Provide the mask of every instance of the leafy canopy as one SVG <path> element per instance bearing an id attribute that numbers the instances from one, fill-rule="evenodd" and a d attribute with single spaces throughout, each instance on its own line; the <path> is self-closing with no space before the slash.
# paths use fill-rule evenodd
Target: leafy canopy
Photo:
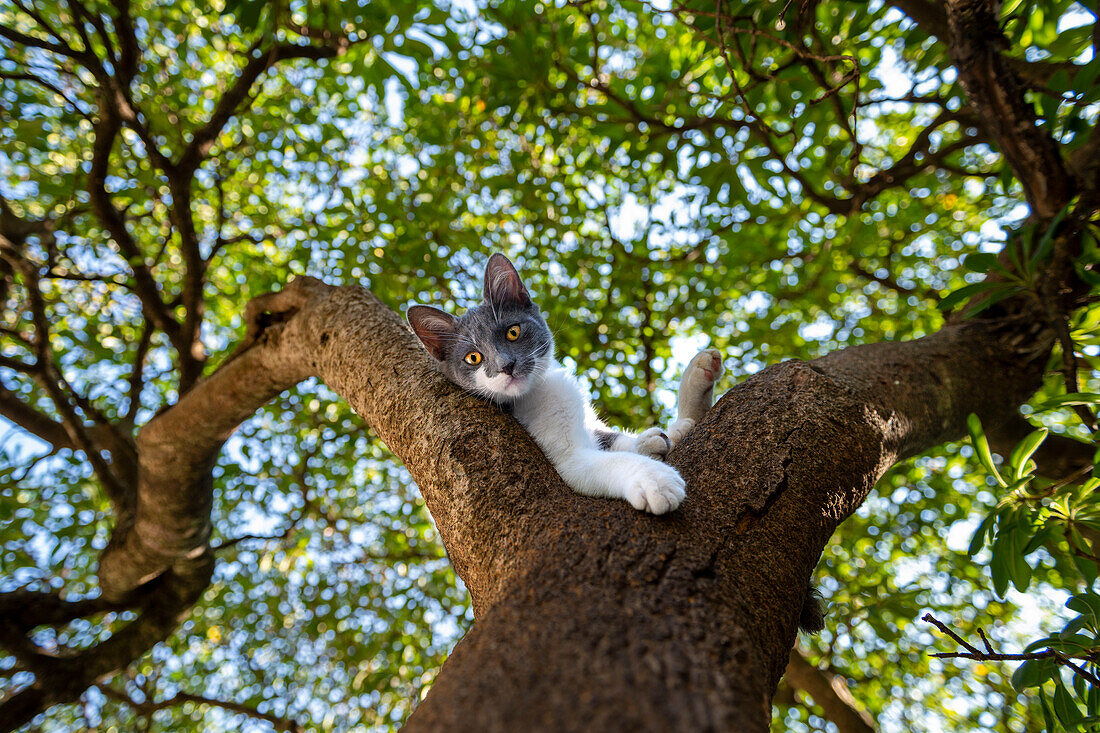
<path id="1" fill-rule="evenodd" d="M 1026 214 L 1021 187 L 971 115 L 944 48 L 933 32 L 884 2 L 728 3 L 720 18 L 709 4 L 502 1 L 441 7 L 403 2 L 134 2 L 131 8 L 140 57 L 127 88 L 141 123 L 123 124 L 103 163 L 95 149 L 107 99 L 103 79 L 55 48 L 56 35 L 96 56 L 109 76 L 124 66 L 112 4 L 23 1 L 0 9 L 0 64 L 0 188 L 5 216 L 41 223 L 20 246 L 34 276 L 7 270 L 0 338 L 0 384 L 5 394 L 57 420 L 62 410 L 26 366 L 35 361 L 34 289 L 48 310 L 51 359 L 79 413 L 131 432 L 176 399 L 187 359 L 209 371 L 241 335 L 244 303 L 300 274 L 365 285 L 395 310 L 411 300 L 462 309 L 476 296 L 481 265 L 492 250 L 516 259 L 556 335 L 559 353 L 584 374 L 609 420 L 634 429 L 668 417 L 676 371 L 699 345 L 712 344 L 726 355 L 729 385 L 780 359 L 806 359 L 852 344 L 927 335 L 944 323 L 939 296 L 979 280 Z M 471 618 L 468 602 L 407 473 L 331 391 L 309 382 L 282 396 L 247 422 L 222 452 L 214 473 L 217 570 L 214 582 L 173 636 L 74 704 L 49 710 L 42 727 L 62 731 L 83 723 L 160 730 L 237 728 L 250 719 L 219 705 L 184 700 L 154 712 L 140 705 L 186 693 L 239 704 L 316 729 L 397 728 Z M 1071 612 L 1094 608 L 1096 570 L 1075 549 L 1091 555 L 1097 502 L 1086 479 L 1033 493 L 1026 457 L 1003 463 L 956 443 L 894 468 L 826 550 L 818 578 L 829 607 L 828 630 L 805 643 L 809 656 L 844 676 L 883 730 L 1025 730 L 1100 712 L 1096 691 L 1047 665 L 958 662 L 929 657 L 944 644 L 919 617 L 928 612 L 951 621 L 967 639 L 980 626 L 1004 649 L 1018 649 L 1070 621 L 1071 643 L 1097 648 L 1095 620 L 1074 621 L 1060 605 L 1072 594 Z M 0 588 L 62 589 L 72 599 L 95 593 L 95 562 L 114 521 L 104 488 L 81 451 L 50 446 L 12 425 L 0 456 Z M 1047 130 L 1070 151 L 1096 122 L 1099 66 L 1091 51 L 1094 16 L 1077 2 L 1013 0 L 1001 11 L 1011 59 L 1044 81 L 1030 96 Z M 157 160 L 180 161 L 259 48 L 345 41 L 339 56 L 283 59 L 262 74 L 216 134 L 182 190 Z M 1067 401 L 1057 353 L 1031 419 L 1054 433 L 1089 438 Z M 1096 304 L 1071 316 L 1083 394 L 1100 392 Z M 35 636 L 42 646 L 86 646 L 116 629 L 128 616 L 109 614 Z M 139 288 L 145 268 L 175 320 L 197 319 L 195 349 L 152 322 Z M 87 182 L 97 166 L 137 248 L 129 251 L 102 218 Z M 824 729 L 819 709 L 808 701 L 776 712 L 778 729 Z M 28 676 L 10 655 L 1 661 L 3 690 L 22 687 Z M 178 212 L 183 192 L 194 238 Z M 201 290 L 188 290 L 201 261 Z M 1031 693 L 1043 684 L 1051 705 Z"/>

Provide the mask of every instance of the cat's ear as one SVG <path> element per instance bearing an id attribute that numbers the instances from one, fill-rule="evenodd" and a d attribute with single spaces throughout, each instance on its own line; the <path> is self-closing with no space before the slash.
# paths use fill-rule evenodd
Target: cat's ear
<path id="1" fill-rule="evenodd" d="M 443 311 L 433 307 L 421 305 L 412 305 L 407 312 L 407 319 L 414 332 L 433 357 L 440 361 L 444 360 L 444 344 L 455 336 L 457 319 L 453 316 Z"/>
<path id="2" fill-rule="evenodd" d="M 505 255 L 496 252 L 490 258 L 486 266 L 484 282 L 484 300 L 495 305 L 508 304 L 528 305 L 532 303 L 530 296 L 515 268 Z"/>

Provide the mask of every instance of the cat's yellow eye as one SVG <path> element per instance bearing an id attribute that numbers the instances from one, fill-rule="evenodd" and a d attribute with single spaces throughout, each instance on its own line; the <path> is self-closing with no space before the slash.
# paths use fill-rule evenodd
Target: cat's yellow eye
<path id="1" fill-rule="evenodd" d="M 521 326 L 517 324 L 511 326 L 508 330 L 506 336 L 508 340 L 513 341 L 517 340 L 519 338 L 521 331 Z"/>
<path id="2" fill-rule="evenodd" d="M 467 354 L 464 358 L 465 362 L 470 365 L 476 365 L 480 364 L 482 360 L 482 356 L 480 352 L 474 351 Z"/>

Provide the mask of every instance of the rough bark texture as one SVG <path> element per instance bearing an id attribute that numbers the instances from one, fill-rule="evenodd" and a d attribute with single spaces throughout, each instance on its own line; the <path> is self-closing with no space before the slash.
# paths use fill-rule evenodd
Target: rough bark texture
<path id="1" fill-rule="evenodd" d="M 876 480 L 893 462 L 962 433 L 965 415 L 974 410 L 992 424 L 1011 417 L 1005 395 L 1027 396 L 1037 385 L 1052 338 L 1044 332 L 1016 323 L 964 323 L 919 341 L 852 348 L 810 363 L 788 362 L 773 366 L 728 392 L 670 459 L 688 480 L 688 500 L 673 516 L 656 518 L 634 513 L 624 505 L 569 497 L 551 476 L 552 492 L 537 491 L 518 499 L 500 527 L 497 543 L 513 542 L 511 576 L 498 597 L 475 596 L 478 621 L 447 662 L 432 691 L 410 720 L 409 730 L 507 730 L 533 726 L 619 730 L 767 730 L 770 698 L 788 659 L 807 580 L 823 546 L 840 521 L 854 511 Z M 507 530 L 524 518 L 528 529 L 520 535 Z M 532 526 L 532 515 L 546 517 Z"/>
<path id="2" fill-rule="evenodd" d="M 727 393 L 670 458 L 688 480 L 688 499 L 674 515 L 654 518 L 619 502 L 584 498 L 569 491 L 515 420 L 446 384 L 400 319 L 360 287 L 332 288 L 304 279 L 269 304 L 276 324 L 259 333 L 254 343 L 140 433 L 141 481 L 133 526 L 120 526 L 100 569 L 107 598 L 118 599 L 168 568 L 160 583 L 209 564 L 209 464 L 233 427 L 278 391 L 309 375 L 318 375 L 345 398 L 406 464 L 417 480 L 457 570 L 470 589 L 478 621 L 448 661 L 431 693 L 409 721 L 410 730 L 495 730 L 531 728 L 766 730 L 770 698 L 788 660 L 808 578 L 829 535 L 894 461 L 960 434 L 965 415 L 976 410 L 989 424 L 1005 420 L 1035 386 L 1052 339 L 1020 320 L 959 323 L 921 341 L 855 347 L 809 363 L 791 361 L 773 366 Z"/>

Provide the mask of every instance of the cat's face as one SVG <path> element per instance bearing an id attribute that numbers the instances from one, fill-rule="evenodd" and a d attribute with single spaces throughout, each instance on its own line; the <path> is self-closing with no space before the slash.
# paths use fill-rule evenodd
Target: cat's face
<path id="1" fill-rule="evenodd" d="M 431 354 L 437 359 L 444 374 L 459 386 L 500 403 L 510 402 L 528 392 L 539 380 L 551 361 L 553 350 L 552 335 L 512 264 L 504 255 L 497 253 L 490 258 L 485 271 L 484 301 L 458 318 L 432 307 L 415 305 L 408 309 L 407 317 L 414 331 Z"/>

